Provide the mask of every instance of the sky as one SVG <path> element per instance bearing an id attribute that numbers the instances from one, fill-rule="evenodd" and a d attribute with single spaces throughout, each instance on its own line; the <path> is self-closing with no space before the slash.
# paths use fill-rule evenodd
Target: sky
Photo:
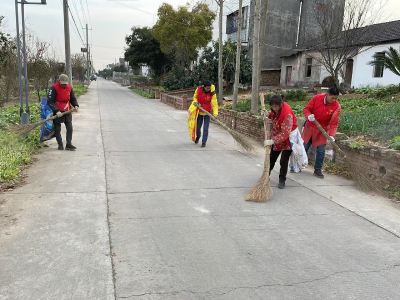
<path id="1" fill-rule="evenodd" d="M 194 0 L 124 0 L 117 1 L 101 0 L 69 0 L 69 5 L 81 36 L 86 45 L 86 41 L 85 24 L 89 22 L 89 42 L 91 46 L 94 64 L 96 70 L 104 69 L 107 65 L 122 57 L 126 46 L 125 37 L 133 26 L 153 26 L 157 20 L 157 9 L 164 1 L 176 7 L 195 2 Z M 60 55 L 60 60 L 64 60 L 64 33 L 62 0 L 47 0 L 48 5 L 25 5 L 25 12 L 26 26 L 41 39 L 52 45 Z M 6 30 L 15 35 L 15 2 L 11 0 L 0 0 L 0 15 L 5 16 Z M 400 0 L 387 0 L 386 17 L 385 21 L 394 20 L 400 20 Z M 84 46 L 70 15 L 71 53 L 80 53 L 80 49 Z M 237 4 L 238 0 L 227 0 L 224 15 L 232 12 Z M 214 0 L 202 0 L 209 4 L 213 11 L 217 12 L 218 8 Z M 218 39 L 218 24 L 216 19 L 214 27 L 214 39 Z M 29 0 L 29 2 L 40 2 L 40 0 Z"/>

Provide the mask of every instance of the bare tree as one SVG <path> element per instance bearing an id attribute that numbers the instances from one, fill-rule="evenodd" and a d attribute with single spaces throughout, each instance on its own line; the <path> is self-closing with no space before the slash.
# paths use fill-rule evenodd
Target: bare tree
<path id="1" fill-rule="evenodd" d="M 260 56 L 260 43 L 261 21 L 261 0 L 254 0 L 254 17 L 253 48 L 253 52 L 252 83 L 252 87 L 251 112 L 253 114 L 257 114 L 258 112 L 259 93 L 260 85 L 260 61 L 261 63 Z"/>
<path id="2" fill-rule="evenodd" d="M 315 22 L 314 26 L 309 26 L 309 28 L 302 28 L 305 36 L 304 47 L 309 50 L 309 55 L 322 65 L 334 80 L 336 87 L 340 88 L 340 77 L 344 77 L 344 69 L 348 60 L 353 58 L 365 50 L 366 46 L 371 45 L 371 38 L 375 35 L 368 26 L 376 23 L 382 16 L 382 12 L 387 0 L 365 0 L 335 1 L 328 4 L 320 4 L 318 0 L 314 0 L 316 9 L 314 18 Z"/>
<path id="3" fill-rule="evenodd" d="M 40 100 L 40 93 L 44 88 L 47 92 L 49 81 L 51 77 L 50 72 L 50 68 L 47 59 L 49 44 L 45 42 L 40 40 L 37 36 L 32 33 L 28 34 L 27 60 L 28 74 L 28 78 L 32 81 L 33 85 L 38 97 L 39 102 Z"/>
<path id="4" fill-rule="evenodd" d="M 240 66 L 241 48 L 242 40 L 241 42 L 242 24 L 243 20 L 242 7 L 242 0 L 239 0 L 238 20 L 237 37 L 237 43 L 236 64 L 235 73 L 234 92 L 233 99 L 232 108 L 235 109 L 237 104 L 238 98 L 238 89 L 240 74 Z"/>

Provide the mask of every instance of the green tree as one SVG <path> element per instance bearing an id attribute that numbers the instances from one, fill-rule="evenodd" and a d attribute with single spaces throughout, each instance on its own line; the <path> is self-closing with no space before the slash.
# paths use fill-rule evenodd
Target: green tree
<path id="1" fill-rule="evenodd" d="M 164 88 L 170 90 L 194 87 L 200 84 L 205 80 L 209 80 L 218 87 L 219 44 L 218 41 L 214 41 L 211 46 L 204 49 L 198 63 L 192 72 L 182 66 L 175 66 L 164 80 L 163 84 Z M 236 42 L 229 40 L 223 45 L 223 70 L 224 78 L 228 85 L 229 86 L 233 84 L 235 76 L 236 56 L 237 47 L 236 46 Z M 239 78 L 240 83 L 245 84 L 251 83 L 252 77 L 252 63 L 248 56 L 248 50 L 244 47 L 241 52 L 241 66 Z"/>
<path id="2" fill-rule="evenodd" d="M 374 60 L 369 62 L 368 64 L 376 67 L 383 67 L 388 69 L 395 74 L 399 76 L 400 76 L 400 51 L 393 48 L 394 47 L 389 47 L 388 50 L 384 50 L 383 55 L 381 53 L 377 53 L 373 56 Z"/>
<path id="3" fill-rule="evenodd" d="M 116 72 L 127 72 L 127 68 L 123 65 L 122 66 L 118 66 L 114 67 L 113 71 Z"/>
<path id="4" fill-rule="evenodd" d="M 147 66 L 150 68 L 154 75 L 159 76 L 166 72 L 167 69 L 169 69 L 169 61 L 166 55 L 161 51 L 160 44 L 152 35 L 152 29 L 148 27 L 132 27 L 132 34 L 125 37 L 125 41 L 129 48 L 125 52 L 125 59 L 133 69 L 139 69 L 143 66 Z"/>
<path id="5" fill-rule="evenodd" d="M 216 17 L 215 13 L 210 10 L 207 4 L 197 3 L 190 9 L 189 5 L 185 6 L 180 6 L 176 11 L 170 4 L 164 3 L 158 8 L 158 20 L 156 24 L 153 28 L 153 34 L 160 44 L 162 52 L 173 57 L 175 63 L 182 65 L 188 68 L 191 62 L 197 59 L 199 50 L 207 46 L 212 38 L 212 24 Z"/>

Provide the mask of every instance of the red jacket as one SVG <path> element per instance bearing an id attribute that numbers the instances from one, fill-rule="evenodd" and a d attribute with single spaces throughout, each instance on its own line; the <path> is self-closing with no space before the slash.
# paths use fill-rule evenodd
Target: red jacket
<path id="1" fill-rule="evenodd" d="M 215 94 L 215 91 L 206 93 L 203 88 L 204 87 L 198 87 L 197 92 L 197 101 L 201 104 L 202 108 L 203 108 L 210 113 L 212 113 L 212 102 L 211 104 L 212 99 Z"/>
<path id="2" fill-rule="evenodd" d="M 297 119 L 290 106 L 285 102 L 283 102 L 281 110 L 276 114 L 272 109 L 269 116 L 273 124 L 273 128 L 271 134 L 271 138 L 274 142 L 273 150 L 278 151 L 287 150 L 291 150 L 291 145 L 289 140 L 289 136 L 291 132 L 297 129 Z"/>
<path id="3" fill-rule="evenodd" d="M 325 105 L 325 98 L 328 94 L 321 94 L 313 97 L 305 107 L 303 111 L 307 121 L 304 128 L 302 133 L 302 137 L 305 143 L 309 142 L 310 138 L 312 138 L 312 146 L 315 147 L 326 144 L 327 140 L 326 139 L 313 122 L 308 121 L 308 116 L 314 114 L 315 118 L 330 136 L 335 136 L 338 127 L 341 110 L 340 104 L 336 101 L 330 104 L 326 103 Z"/>

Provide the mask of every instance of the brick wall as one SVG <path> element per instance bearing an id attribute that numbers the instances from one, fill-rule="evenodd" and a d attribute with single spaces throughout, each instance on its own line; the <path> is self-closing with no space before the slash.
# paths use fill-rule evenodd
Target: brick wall
<path id="1" fill-rule="evenodd" d="M 339 146 L 346 154 L 349 159 L 363 172 L 369 175 L 373 178 L 381 180 L 386 184 L 396 187 L 400 186 L 400 151 L 385 148 L 376 146 L 366 146 L 362 149 L 352 149 L 349 147 L 350 141 L 346 140 L 342 141 L 339 141 Z M 334 160 L 337 163 L 345 165 L 344 161 L 340 156 L 336 154 Z"/>
<path id="2" fill-rule="evenodd" d="M 268 71 L 263 71 L 261 72 L 260 85 L 263 86 L 278 86 L 280 85 L 280 81 L 281 71 L 277 70 L 272 70 Z"/>

